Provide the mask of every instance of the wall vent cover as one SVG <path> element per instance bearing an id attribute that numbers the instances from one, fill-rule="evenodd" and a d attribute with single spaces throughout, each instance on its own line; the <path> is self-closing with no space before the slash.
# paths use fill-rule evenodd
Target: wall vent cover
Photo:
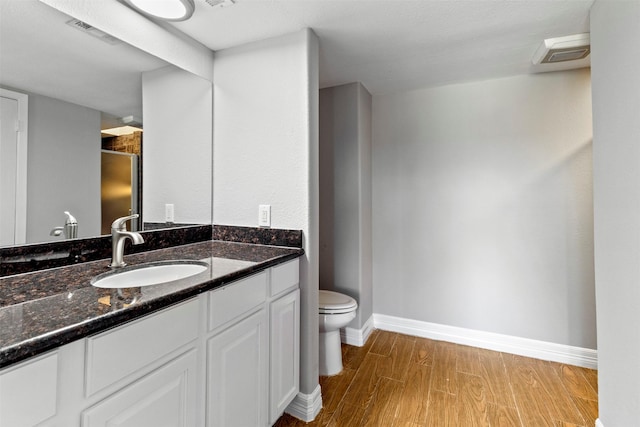
<path id="1" fill-rule="evenodd" d="M 585 33 L 568 36 L 555 38 L 545 39 L 536 52 L 532 59 L 533 64 L 546 64 L 578 60 L 586 58 L 590 53 L 590 38 L 589 33 Z"/>

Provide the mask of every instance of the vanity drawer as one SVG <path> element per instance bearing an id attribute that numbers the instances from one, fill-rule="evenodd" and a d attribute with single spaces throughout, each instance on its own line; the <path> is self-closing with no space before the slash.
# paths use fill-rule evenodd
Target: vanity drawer
<path id="1" fill-rule="evenodd" d="M 125 378 L 135 380 L 135 373 L 175 350 L 186 345 L 198 337 L 198 318 L 199 304 L 196 298 L 135 321 L 86 339 L 86 361 L 85 394 L 89 396 Z"/>
<path id="2" fill-rule="evenodd" d="M 271 283 L 270 296 L 275 296 L 285 291 L 298 286 L 299 282 L 299 259 L 295 259 L 276 266 L 271 269 Z"/>
<path id="3" fill-rule="evenodd" d="M 229 284 L 219 289 L 211 291 L 209 295 L 209 330 L 213 330 L 242 317 L 256 307 L 262 304 L 266 301 L 267 293 L 267 272 L 263 272 Z"/>

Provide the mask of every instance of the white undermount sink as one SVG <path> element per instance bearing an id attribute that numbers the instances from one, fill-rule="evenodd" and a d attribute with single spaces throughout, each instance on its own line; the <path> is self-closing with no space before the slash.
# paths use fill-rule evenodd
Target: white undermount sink
<path id="1" fill-rule="evenodd" d="M 91 284 L 96 287 L 103 288 L 126 288 L 147 286 L 170 282 L 190 277 L 206 271 L 209 266 L 206 262 L 194 260 L 172 260 L 170 261 L 161 261 L 148 263 L 126 267 L 96 276 L 91 280 Z"/>

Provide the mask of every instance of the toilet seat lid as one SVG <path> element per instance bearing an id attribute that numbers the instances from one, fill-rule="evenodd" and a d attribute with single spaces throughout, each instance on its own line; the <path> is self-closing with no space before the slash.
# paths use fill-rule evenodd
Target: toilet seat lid
<path id="1" fill-rule="evenodd" d="M 349 296 L 336 292 L 325 290 L 319 290 L 319 311 L 325 313 L 342 313 L 352 311 L 357 308 L 357 304 L 356 300 Z"/>

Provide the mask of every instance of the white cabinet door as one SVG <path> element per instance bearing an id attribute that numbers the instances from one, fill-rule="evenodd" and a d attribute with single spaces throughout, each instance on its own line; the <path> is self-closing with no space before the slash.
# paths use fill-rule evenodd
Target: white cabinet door
<path id="1" fill-rule="evenodd" d="M 82 427 L 191 427 L 195 425 L 196 413 L 196 390 L 197 351 L 194 349 L 173 360 L 160 368 L 83 412 L 82 417 Z"/>
<path id="2" fill-rule="evenodd" d="M 209 339 L 207 347 L 207 368 L 208 372 L 207 389 L 207 426 L 212 427 L 261 427 L 267 425 L 268 361 L 268 331 L 266 310 L 261 310 Z"/>
<path id="3" fill-rule="evenodd" d="M 270 333 L 271 343 L 270 366 L 270 423 L 274 424 L 288 405 L 295 397 L 299 389 L 299 358 L 300 336 L 300 301 L 299 290 L 298 289 L 272 302 L 270 308 Z"/>
<path id="4" fill-rule="evenodd" d="M 28 427 L 39 423 L 56 414 L 57 389 L 58 385 L 58 353 L 54 353 L 24 362 L 13 368 L 9 368 L 0 374 L 0 427 Z"/>

